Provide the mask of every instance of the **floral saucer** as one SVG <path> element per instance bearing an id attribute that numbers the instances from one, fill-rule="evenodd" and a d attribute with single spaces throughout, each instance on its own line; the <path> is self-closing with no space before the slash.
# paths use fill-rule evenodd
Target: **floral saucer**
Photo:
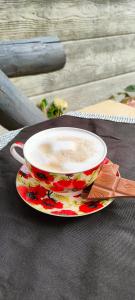
<path id="1" fill-rule="evenodd" d="M 97 212 L 101 210 L 110 204 L 113 200 L 113 199 L 98 201 L 100 202 L 88 202 L 87 196 L 88 192 L 86 191 L 81 194 L 76 196 L 68 195 L 61 195 L 57 193 L 47 190 L 42 186 L 41 186 L 39 181 L 33 178 L 28 171 L 27 166 L 23 165 L 18 172 L 16 180 L 16 185 L 17 191 L 21 198 L 29 205 L 35 209 L 39 211 L 50 215 L 64 217 L 78 217 L 88 215 Z"/>

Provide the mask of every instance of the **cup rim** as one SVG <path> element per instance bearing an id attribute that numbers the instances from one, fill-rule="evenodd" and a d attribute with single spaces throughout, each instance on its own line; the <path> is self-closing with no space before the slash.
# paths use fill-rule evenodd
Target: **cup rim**
<path id="1" fill-rule="evenodd" d="M 85 172 L 89 170 L 91 170 L 99 166 L 104 160 L 107 154 L 107 146 L 103 139 L 99 136 L 96 134 L 92 132 L 81 128 L 73 127 L 54 127 L 52 128 L 46 129 L 38 132 L 32 135 L 32 136 L 28 138 L 24 144 L 23 151 L 24 157 L 27 162 L 34 167 L 44 172 L 46 172 L 54 174 L 71 174 L 75 174 Z M 47 170 L 44 168 L 39 167 L 36 163 L 31 162 L 29 158 L 28 160 L 25 152 L 27 151 L 25 150 L 27 145 L 33 137 L 39 134 L 43 134 L 41 133 L 46 132 L 53 130 L 63 130 L 61 129 L 74 130 L 79 130 L 85 132 L 86 132 L 91 135 L 97 138 L 98 138 L 104 147 L 104 154 L 100 160 L 95 164 L 91 165 L 91 167 L 86 168 L 79 171 L 72 171 L 68 172 L 62 171 L 55 172 L 50 170 Z"/>

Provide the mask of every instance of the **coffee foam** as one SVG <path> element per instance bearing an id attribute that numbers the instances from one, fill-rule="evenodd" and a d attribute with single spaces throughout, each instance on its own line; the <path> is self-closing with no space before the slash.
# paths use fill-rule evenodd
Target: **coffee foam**
<path id="1" fill-rule="evenodd" d="M 33 165 L 40 169 L 52 172 L 69 173 L 78 172 L 92 168 L 99 164 L 104 158 L 106 154 L 106 147 L 103 141 L 98 137 L 92 133 L 86 131 L 81 129 L 72 128 L 68 128 L 55 128 L 43 131 L 31 137 L 26 143 L 24 149 L 24 154 L 27 160 Z"/>

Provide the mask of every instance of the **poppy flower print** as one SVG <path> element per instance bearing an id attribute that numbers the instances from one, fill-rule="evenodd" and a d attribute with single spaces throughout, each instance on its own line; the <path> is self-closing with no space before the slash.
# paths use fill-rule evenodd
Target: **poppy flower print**
<path id="1" fill-rule="evenodd" d="M 39 186 L 34 187 L 20 186 L 18 186 L 18 191 L 21 196 L 28 202 L 32 204 L 41 204 L 41 198 L 42 198 L 46 195 L 47 191 L 47 190 L 43 188 L 44 187 L 37 185 Z"/>
<path id="2" fill-rule="evenodd" d="M 94 168 L 83 172 L 84 174 L 88 176 L 92 174 L 93 172 L 99 168 L 99 165 Z"/>
<path id="3" fill-rule="evenodd" d="M 61 202 L 57 202 L 54 200 L 50 198 L 44 198 L 41 203 L 42 206 L 46 209 L 51 209 L 55 208 L 59 209 L 63 208 L 63 204 Z"/>
<path id="4" fill-rule="evenodd" d="M 72 186 L 72 180 L 60 180 L 56 182 L 53 183 L 55 184 L 62 187 L 63 188 L 68 188 Z"/>
<path id="5" fill-rule="evenodd" d="M 54 176 L 48 172 L 44 171 L 42 171 L 32 166 L 31 167 L 31 171 L 33 175 L 35 178 L 48 184 L 49 184 L 54 180 Z"/>
<path id="6" fill-rule="evenodd" d="M 97 200 L 97 202 L 91 201 L 88 203 L 87 203 L 80 205 L 79 209 L 81 212 L 88 213 L 92 212 L 99 209 L 103 208 L 103 206 L 102 202 L 98 202 Z"/>
<path id="7" fill-rule="evenodd" d="M 88 203 L 87 197 L 89 190 L 85 189 L 85 192 L 78 195 L 74 195 L 71 193 L 65 193 L 62 191 L 68 191 L 68 187 L 72 187 L 73 190 L 79 189 L 83 189 L 85 184 L 85 180 L 81 179 L 80 177 L 76 178 L 69 178 L 66 181 L 64 177 L 60 178 L 59 176 L 57 182 L 55 177 L 51 183 L 51 190 L 44 188 L 39 180 L 35 180 L 30 174 L 26 166 L 22 166 L 17 175 L 16 184 L 17 190 L 20 196 L 26 203 L 31 205 L 31 207 L 40 211 L 54 216 L 65 217 L 75 217 L 84 216 L 98 211 L 109 205 L 113 200 L 112 199 L 105 201 L 96 202 L 92 201 Z M 50 176 L 54 177 L 49 173 L 45 171 L 43 175 L 46 175 L 46 181 Z M 23 177 L 26 180 L 22 180 Z"/>
<path id="8" fill-rule="evenodd" d="M 24 178 L 26 178 L 26 179 L 31 177 L 30 173 L 26 173 L 21 170 L 20 169 L 19 174 L 20 176 Z"/>
<path id="9" fill-rule="evenodd" d="M 54 178 L 51 174 L 50 176 L 49 173 L 45 172 L 47 173 L 43 172 L 45 173 L 37 172 L 36 173 L 36 177 L 41 181 L 45 181 L 46 183 L 50 183 L 51 180 L 52 182 Z"/>
<path id="10" fill-rule="evenodd" d="M 51 190 L 54 192 L 63 192 L 64 191 L 64 187 L 60 186 L 59 185 L 56 181 L 55 183 L 54 181 L 53 186 L 51 186 Z"/>
<path id="11" fill-rule="evenodd" d="M 84 180 L 75 180 L 77 179 L 73 180 L 73 188 L 76 189 L 83 189 L 84 188 L 86 184 Z"/>
<path id="12" fill-rule="evenodd" d="M 51 190 L 55 191 L 56 192 L 61 192 L 65 190 L 72 189 L 76 190 L 81 189 L 83 189 L 85 186 L 85 181 L 83 180 L 79 180 L 74 179 L 70 180 L 62 180 L 53 182 L 53 186 L 51 186 Z"/>
<path id="13" fill-rule="evenodd" d="M 31 171 L 32 176 L 36 179 L 43 183 L 46 188 L 50 189 L 54 192 L 67 192 L 73 190 L 73 191 L 78 190 L 84 189 L 88 184 L 91 179 L 92 182 L 92 176 L 94 180 L 95 178 L 95 176 L 94 171 L 98 169 L 100 167 L 98 166 L 96 167 L 91 170 L 90 170 L 76 174 L 63 174 L 49 173 L 51 172 L 41 170 L 33 166 L 28 163 L 28 166 Z M 94 173 L 94 178 L 93 176 Z"/>
<path id="14" fill-rule="evenodd" d="M 106 157 L 103 162 L 103 164 L 107 164 L 111 161 Z"/>
<path id="15" fill-rule="evenodd" d="M 56 215 L 62 215 L 71 216 L 75 216 L 78 214 L 74 211 L 70 210 L 63 210 L 59 211 L 53 211 L 53 214 Z"/>
<path id="16" fill-rule="evenodd" d="M 53 187 L 52 185 L 51 190 L 53 190 L 55 192 L 61 192 L 65 190 L 66 189 L 73 188 L 73 183 L 72 185 L 73 180 L 61 180 L 53 182 Z"/>

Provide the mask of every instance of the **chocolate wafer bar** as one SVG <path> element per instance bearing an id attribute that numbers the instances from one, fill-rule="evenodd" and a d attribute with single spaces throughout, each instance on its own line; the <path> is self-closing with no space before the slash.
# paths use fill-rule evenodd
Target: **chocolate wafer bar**
<path id="1" fill-rule="evenodd" d="M 117 175 L 108 174 L 102 171 L 101 171 L 98 177 L 94 183 L 88 196 L 88 199 L 94 200 L 95 199 L 99 200 L 102 199 L 107 199 L 117 197 L 135 197 L 135 181 L 130 180 L 116 176 Z"/>
<path id="2" fill-rule="evenodd" d="M 105 164 L 101 167 L 101 171 L 103 171 L 103 172 L 108 174 L 111 175 L 109 174 L 116 175 L 118 173 L 119 169 L 119 165 L 115 164 L 114 165 L 111 161 L 107 164 Z"/>

